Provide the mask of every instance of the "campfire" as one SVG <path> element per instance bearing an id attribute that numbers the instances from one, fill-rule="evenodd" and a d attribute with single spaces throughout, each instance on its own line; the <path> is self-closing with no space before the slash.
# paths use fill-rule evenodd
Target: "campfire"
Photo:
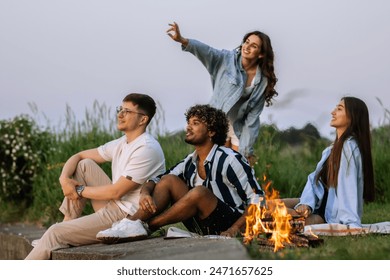
<path id="1" fill-rule="evenodd" d="M 287 212 L 288 210 L 283 202 L 279 197 L 279 192 L 271 188 L 272 181 L 267 181 L 266 176 L 263 177 L 264 184 L 262 187 L 266 194 L 267 205 L 264 207 L 260 207 L 260 205 L 249 205 L 248 214 L 246 220 L 246 230 L 244 236 L 244 243 L 248 244 L 252 242 L 256 242 L 262 247 L 267 249 L 272 248 L 274 252 L 286 247 L 288 248 L 303 247 L 315 247 L 323 243 L 323 240 L 313 234 L 308 236 L 303 234 L 304 230 L 305 222 L 304 218 L 299 216 L 293 216 Z"/>

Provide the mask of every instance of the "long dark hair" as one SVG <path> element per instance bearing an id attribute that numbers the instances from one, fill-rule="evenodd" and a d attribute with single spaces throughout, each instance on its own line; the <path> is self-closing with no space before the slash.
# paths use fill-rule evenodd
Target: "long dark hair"
<path id="1" fill-rule="evenodd" d="M 374 176 L 371 149 L 371 139 L 368 110 L 366 104 L 360 99 L 353 97 L 345 97 L 341 99 L 344 100 L 345 108 L 347 116 L 350 120 L 350 124 L 345 131 L 340 137 L 335 139 L 331 153 L 327 161 L 327 163 L 318 175 L 316 180 L 321 179 L 327 183 L 327 186 L 332 186 L 337 187 L 338 179 L 338 174 L 340 165 L 340 161 L 344 142 L 351 136 L 355 139 L 358 145 L 362 158 L 364 185 L 363 197 L 365 201 L 374 201 L 375 196 Z"/>
<path id="2" fill-rule="evenodd" d="M 263 75 L 267 78 L 268 82 L 267 86 L 265 90 L 265 96 L 266 106 L 272 105 L 272 98 L 277 96 L 278 94 L 275 89 L 275 86 L 278 80 L 274 72 L 274 54 L 271 42 L 269 36 L 262 32 L 258 31 L 253 31 L 244 35 L 242 43 L 243 43 L 247 40 L 249 36 L 254 35 L 258 36 L 261 40 L 262 44 L 261 45 L 261 53 L 263 57 L 259 59 L 258 64 L 261 70 Z M 241 46 L 237 49 L 241 51 Z"/>

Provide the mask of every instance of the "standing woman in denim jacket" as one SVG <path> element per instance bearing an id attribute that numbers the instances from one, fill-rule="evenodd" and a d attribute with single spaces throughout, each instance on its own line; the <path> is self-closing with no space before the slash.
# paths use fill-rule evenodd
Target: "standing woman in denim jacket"
<path id="1" fill-rule="evenodd" d="M 228 116 L 230 123 L 229 136 L 225 145 L 237 150 L 247 158 L 252 165 L 255 160 L 253 146 L 258 137 L 260 126 L 260 121 L 259 117 L 263 110 L 265 102 L 267 106 L 272 105 L 272 98 L 278 94 L 275 90 L 275 85 L 277 81 L 274 71 L 274 55 L 270 39 L 267 35 L 259 31 L 255 31 L 245 34 L 241 46 L 234 50 L 218 50 L 196 40 L 182 37 L 178 24 L 174 22 L 167 31 L 168 34 L 173 40 L 182 44 L 182 49 L 191 53 L 197 57 L 207 69 L 211 77 L 213 89 L 213 94 L 210 103 L 211 106 L 223 110 Z"/>
<path id="2" fill-rule="evenodd" d="M 374 176 L 371 149 L 371 141 L 368 109 L 363 101 L 354 97 L 343 97 L 332 113 L 331 126 L 336 128 L 336 138 L 333 144 L 324 150 L 315 171 L 309 175 L 300 199 L 284 199 L 286 206 L 295 209 L 291 214 L 296 214 L 306 217 L 305 224 L 335 223 L 347 225 L 353 228 L 362 228 L 361 219 L 363 212 L 363 203 L 373 201 L 375 197 Z"/>

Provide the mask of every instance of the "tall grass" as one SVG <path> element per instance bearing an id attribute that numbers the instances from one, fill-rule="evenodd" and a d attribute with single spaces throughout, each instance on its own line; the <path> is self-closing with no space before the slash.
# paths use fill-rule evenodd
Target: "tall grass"
<path id="1" fill-rule="evenodd" d="M 383 118 L 382 122 L 379 127 L 372 131 L 372 141 L 373 151 L 372 149 L 374 165 L 375 183 L 377 194 L 377 199 L 382 202 L 390 202 L 390 193 L 389 189 L 390 175 L 390 136 L 390 111 L 384 107 L 382 102 L 377 97 L 378 103 L 382 106 L 383 110 Z"/>

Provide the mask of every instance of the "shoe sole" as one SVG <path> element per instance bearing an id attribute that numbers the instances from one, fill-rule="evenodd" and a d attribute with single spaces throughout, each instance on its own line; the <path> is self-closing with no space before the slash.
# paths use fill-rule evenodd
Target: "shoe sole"
<path id="1" fill-rule="evenodd" d="M 124 237 L 126 238 L 116 237 L 98 237 L 97 239 L 101 241 L 102 243 L 107 244 L 114 244 L 128 242 L 136 241 L 145 239 L 149 236 L 145 235 L 138 235 L 140 236 Z"/>

